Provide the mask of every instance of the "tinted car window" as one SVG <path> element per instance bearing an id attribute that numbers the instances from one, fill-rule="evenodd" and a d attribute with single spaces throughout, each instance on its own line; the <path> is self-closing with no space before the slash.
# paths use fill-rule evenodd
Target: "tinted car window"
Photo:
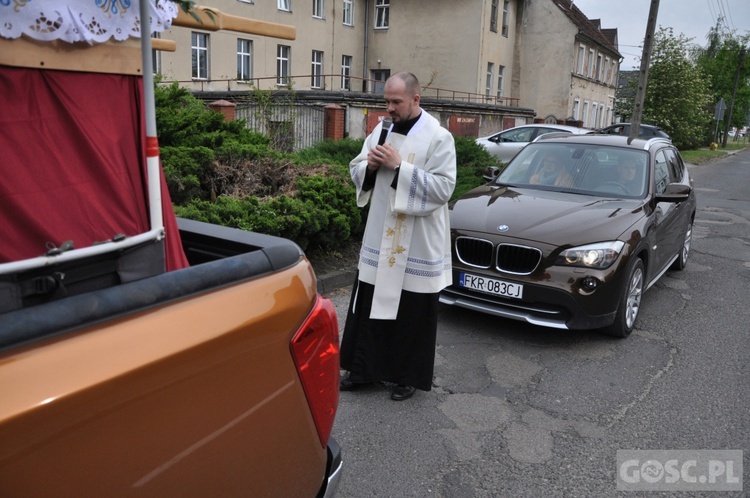
<path id="1" fill-rule="evenodd" d="M 670 182 L 682 182 L 684 175 L 684 166 L 678 154 L 674 150 L 670 149 L 666 149 L 665 154 L 668 160 L 670 177 Z"/>
<path id="2" fill-rule="evenodd" d="M 642 198 L 646 192 L 645 188 L 648 175 L 648 153 L 642 150 L 625 150 L 617 147 L 582 144 L 550 144 L 543 142 L 534 142 L 525 147 L 502 172 L 495 181 L 499 184 L 519 186 L 539 190 L 555 190 L 584 195 L 617 198 Z M 668 164 L 664 158 L 665 172 Z"/>
<path id="3" fill-rule="evenodd" d="M 496 141 L 501 142 L 531 142 L 536 128 L 522 128 L 498 134 Z"/>
<path id="4" fill-rule="evenodd" d="M 656 153 L 655 160 L 655 192 L 658 194 L 663 193 L 670 181 L 670 176 L 668 162 L 665 152 L 665 150 L 661 150 Z"/>

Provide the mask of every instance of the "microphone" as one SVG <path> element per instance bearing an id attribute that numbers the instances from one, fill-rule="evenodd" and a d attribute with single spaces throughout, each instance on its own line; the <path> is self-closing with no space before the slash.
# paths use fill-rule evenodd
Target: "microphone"
<path id="1" fill-rule="evenodd" d="M 379 139 L 377 145 L 383 145 L 385 142 L 389 132 L 389 130 L 394 120 L 390 117 L 384 117 L 382 120 L 382 127 Z"/>

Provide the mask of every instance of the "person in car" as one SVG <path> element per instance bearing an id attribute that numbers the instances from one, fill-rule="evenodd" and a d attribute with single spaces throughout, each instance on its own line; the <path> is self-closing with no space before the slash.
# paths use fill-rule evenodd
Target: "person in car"
<path id="1" fill-rule="evenodd" d="M 564 160 L 559 153 L 552 151 L 545 154 L 541 162 L 541 167 L 535 174 L 530 177 L 529 183 L 534 184 L 554 186 L 573 186 L 573 178 L 565 169 Z"/>
<path id="2" fill-rule="evenodd" d="M 628 194 L 636 194 L 640 193 L 641 189 L 640 181 L 641 177 L 638 173 L 638 163 L 635 157 L 631 156 L 625 156 L 620 158 L 619 157 L 617 168 L 617 178 L 616 182 L 621 185 L 626 189 Z"/>

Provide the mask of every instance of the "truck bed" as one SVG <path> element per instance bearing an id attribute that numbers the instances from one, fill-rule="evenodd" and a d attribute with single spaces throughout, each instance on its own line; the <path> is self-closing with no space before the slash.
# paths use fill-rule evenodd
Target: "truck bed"
<path id="1" fill-rule="evenodd" d="M 296 245 L 286 240 L 179 219 L 180 232 L 191 267 L 137 281 L 0 315 L 3 350 L 0 355 L 0 494 L 5 497 L 58 496 L 276 496 L 279 489 L 287 496 L 314 496 L 325 482 L 327 451 L 321 443 L 289 345 L 317 298 L 314 272 Z"/>

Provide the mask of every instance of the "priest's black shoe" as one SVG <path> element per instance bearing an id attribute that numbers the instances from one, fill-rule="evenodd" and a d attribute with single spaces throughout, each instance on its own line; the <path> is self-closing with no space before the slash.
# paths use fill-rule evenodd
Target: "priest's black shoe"
<path id="1" fill-rule="evenodd" d="M 396 401 L 400 401 L 405 400 L 413 396 L 417 388 L 410 386 L 402 385 L 398 385 L 393 388 L 391 395 L 391 399 Z"/>
<path id="2" fill-rule="evenodd" d="M 352 391 L 358 388 L 367 384 L 363 382 L 357 382 L 351 379 L 351 374 L 347 374 L 340 379 L 340 386 L 339 384 L 340 391 Z"/>

